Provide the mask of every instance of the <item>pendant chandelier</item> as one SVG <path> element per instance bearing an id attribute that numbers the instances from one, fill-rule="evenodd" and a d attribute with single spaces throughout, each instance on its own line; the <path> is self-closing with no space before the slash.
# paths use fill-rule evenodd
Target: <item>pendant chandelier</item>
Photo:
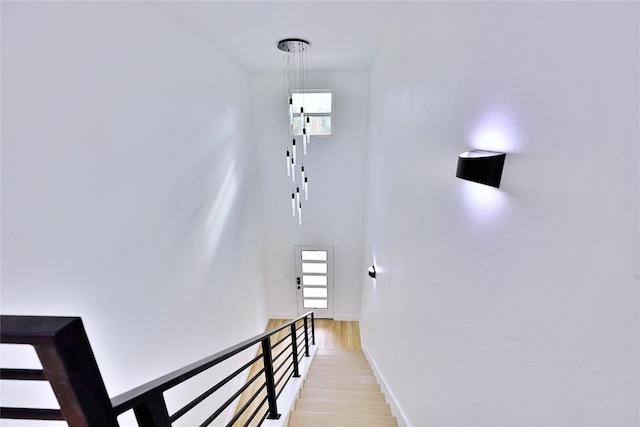
<path id="1" fill-rule="evenodd" d="M 278 48 L 283 51 L 284 83 L 288 104 L 289 134 L 286 151 L 286 166 L 287 174 L 291 179 L 291 200 L 292 216 L 298 220 L 298 224 L 302 225 L 302 192 L 304 196 L 304 201 L 308 200 L 308 177 L 305 170 L 304 161 L 307 154 L 307 146 L 310 142 L 309 127 L 309 116 L 305 117 L 304 108 L 304 95 L 307 91 L 306 85 L 307 81 L 307 50 L 310 44 L 306 41 L 299 39 L 285 39 L 278 42 Z M 294 94 L 302 94 L 302 102 L 294 102 Z"/>

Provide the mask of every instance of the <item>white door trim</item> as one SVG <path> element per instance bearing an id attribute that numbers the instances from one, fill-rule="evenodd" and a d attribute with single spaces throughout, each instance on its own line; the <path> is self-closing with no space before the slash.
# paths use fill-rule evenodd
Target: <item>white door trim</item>
<path id="1" fill-rule="evenodd" d="M 334 318 L 335 310 L 335 253 L 333 246 L 323 245 L 294 245 L 294 251 L 295 271 L 294 286 L 296 302 L 296 307 L 298 316 L 302 315 L 309 311 L 313 311 L 315 316 L 319 318 Z M 305 286 L 304 277 L 311 278 L 314 276 L 323 276 L 327 278 L 327 282 L 326 286 L 327 292 L 327 308 L 304 308 L 304 303 L 303 293 L 305 288 L 310 289 L 325 289 L 325 286 L 309 284 Z M 326 259 L 327 270 L 326 274 L 320 273 L 308 273 L 303 276 L 302 269 L 302 251 L 323 251 L 327 253 L 327 261 Z M 324 264 L 324 261 L 308 261 L 303 263 L 309 267 L 308 263 Z M 307 301 L 312 302 L 313 298 L 307 297 Z M 325 299 L 320 296 L 319 301 Z"/>

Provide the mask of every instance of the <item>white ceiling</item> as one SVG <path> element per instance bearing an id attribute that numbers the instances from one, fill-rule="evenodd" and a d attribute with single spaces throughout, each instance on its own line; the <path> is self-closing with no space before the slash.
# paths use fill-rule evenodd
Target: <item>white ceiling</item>
<path id="1" fill-rule="evenodd" d="M 282 69 L 282 52 L 277 49 L 277 41 L 287 38 L 303 38 L 311 44 L 308 54 L 308 69 L 366 69 L 370 67 L 384 36 L 387 22 L 402 2 L 340 1 L 177 1 L 159 3 L 160 7 L 191 30 L 200 35 L 239 64 L 252 71 L 277 70 Z"/>

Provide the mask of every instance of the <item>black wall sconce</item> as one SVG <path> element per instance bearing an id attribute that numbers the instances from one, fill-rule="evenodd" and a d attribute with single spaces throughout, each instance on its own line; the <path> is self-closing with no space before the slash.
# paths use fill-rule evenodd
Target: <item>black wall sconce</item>
<path id="1" fill-rule="evenodd" d="M 376 274 L 375 265 L 374 267 L 373 265 L 368 268 L 368 275 L 372 278 L 376 278 Z"/>
<path id="2" fill-rule="evenodd" d="M 477 150 L 472 150 L 467 152 L 460 154 L 458 158 L 456 177 L 467 180 L 499 188 L 506 154 L 505 153 Z"/>

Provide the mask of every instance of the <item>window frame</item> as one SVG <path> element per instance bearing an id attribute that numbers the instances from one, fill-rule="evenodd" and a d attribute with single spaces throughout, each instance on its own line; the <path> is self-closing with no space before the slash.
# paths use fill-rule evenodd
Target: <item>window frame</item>
<path id="1" fill-rule="evenodd" d="M 334 123 L 333 119 L 334 109 L 334 91 L 327 89 L 312 89 L 304 91 L 291 91 L 290 96 L 292 100 L 294 95 L 305 94 L 330 94 L 331 96 L 330 113 L 309 113 L 305 111 L 305 116 L 312 117 L 329 117 L 331 125 L 330 126 L 330 133 L 326 134 L 308 134 L 314 138 L 323 137 L 332 137 L 334 134 Z M 299 133 L 294 133 L 294 136 L 303 136 L 302 131 Z"/>

